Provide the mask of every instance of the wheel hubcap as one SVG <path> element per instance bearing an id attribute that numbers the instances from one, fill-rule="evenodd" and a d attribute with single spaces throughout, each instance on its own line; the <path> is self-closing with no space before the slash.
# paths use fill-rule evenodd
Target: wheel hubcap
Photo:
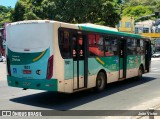
<path id="1" fill-rule="evenodd" d="M 139 71 L 139 77 L 143 76 L 142 75 L 142 71 L 140 69 Z"/>
<path id="2" fill-rule="evenodd" d="M 101 87 L 102 82 L 101 78 L 99 79 L 98 80 L 98 87 Z"/>

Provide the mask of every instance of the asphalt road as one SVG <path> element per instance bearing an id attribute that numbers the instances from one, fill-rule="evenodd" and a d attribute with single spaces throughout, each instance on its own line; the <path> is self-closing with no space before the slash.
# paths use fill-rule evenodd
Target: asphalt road
<path id="1" fill-rule="evenodd" d="M 100 93 L 96 93 L 92 91 L 84 91 L 72 94 L 57 94 L 52 92 L 48 92 L 36 90 L 23 90 L 20 88 L 16 88 L 7 86 L 6 79 L 6 68 L 5 63 L 0 63 L 0 110 L 119 110 L 142 109 L 146 109 L 152 106 L 154 106 L 160 104 L 160 100 L 159 102 L 160 96 L 160 64 L 160 60 L 156 61 L 152 61 L 151 71 L 149 74 L 145 74 L 141 80 L 137 80 L 133 79 L 128 80 L 110 84 L 108 86 L 104 91 Z"/>

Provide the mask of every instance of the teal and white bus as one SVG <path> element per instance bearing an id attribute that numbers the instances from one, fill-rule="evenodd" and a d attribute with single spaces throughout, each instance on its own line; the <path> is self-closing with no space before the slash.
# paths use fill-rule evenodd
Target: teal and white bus
<path id="1" fill-rule="evenodd" d="M 139 35 L 120 32 L 113 28 L 91 24 L 72 24 L 55 21 L 43 20 L 32 20 L 30 21 L 22 21 L 8 24 L 7 29 L 7 73 L 8 71 L 7 80 L 9 86 L 17 87 L 25 89 L 34 89 L 52 91 L 58 92 L 71 93 L 91 88 L 94 88 L 98 91 L 102 91 L 108 83 L 119 81 L 129 78 L 133 77 L 137 77 L 141 78 L 142 74 L 150 72 L 151 56 L 151 43 L 149 39 L 145 37 Z"/>

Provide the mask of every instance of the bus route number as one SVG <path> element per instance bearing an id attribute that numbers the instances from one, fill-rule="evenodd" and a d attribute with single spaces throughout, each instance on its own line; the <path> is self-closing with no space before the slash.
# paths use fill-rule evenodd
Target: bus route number
<path id="1" fill-rule="evenodd" d="M 24 66 L 24 69 L 30 69 L 30 66 Z"/>

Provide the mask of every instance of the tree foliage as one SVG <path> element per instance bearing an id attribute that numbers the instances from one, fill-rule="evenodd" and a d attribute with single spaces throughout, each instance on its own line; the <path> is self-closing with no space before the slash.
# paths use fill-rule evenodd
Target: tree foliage
<path id="1" fill-rule="evenodd" d="M 42 19 L 54 20 L 71 23 L 84 23 L 88 22 L 93 23 L 110 26 L 115 26 L 119 21 L 121 16 L 131 16 L 137 18 L 147 15 L 153 14 L 156 11 L 160 11 L 160 0 L 151 0 L 153 1 L 147 0 L 18 0 L 18 1 L 15 6 L 15 8 L 0 6 L 0 25 L 1 25 L 6 22 L 11 22 L 26 20 L 35 20 Z"/>
<path id="2" fill-rule="evenodd" d="M 154 6 L 158 3 L 156 2 L 159 2 L 160 0 L 122 0 L 130 6 L 136 6 L 140 5 L 147 6 Z"/>
<path id="3" fill-rule="evenodd" d="M 25 1 L 21 0 L 20 0 L 16 3 L 14 11 L 13 16 L 14 21 L 20 21 L 24 19 L 25 10 L 27 5 L 26 6 Z"/>
<path id="4" fill-rule="evenodd" d="M 158 4 L 159 2 L 160 4 L 160 0 L 151 0 L 153 1 L 147 0 L 123 0 L 125 1 L 123 7 L 122 12 L 124 16 L 131 16 L 137 18 L 143 17 L 144 16 L 148 16 L 155 13 L 155 11 L 160 11 Z M 156 19 L 152 17 L 151 17 L 150 19 Z"/>
<path id="5" fill-rule="evenodd" d="M 117 3 L 113 0 L 66 0 L 19 0 L 16 5 L 15 8 L 15 10 L 13 14 L 14 21 L 26 20 L 35 19 L 44 19 L 55 20 L 72 23 L 83 23 L 88 22 L 106 25 L 111 26 L 115 26 L 118 22 L 120 20 L 120 16 L 118 11 L 116 9 Z"/>
<path id="6" fill-rule="evenodd" d="M 125 8 L 123 11 L 123 15 L 126 16 L 133 16 L 137 18 L 138 17 L 139 17 L 151 14 L 153 13 L 153 11 L 151 7 L 147 6 L 137 5 L 139 6 L 129 7 Z"/>
<path id="7" fill-rule="evenodd" d="M 11 22 L 12 21 L 11 14 L 13 11 L 14 10 L 10 7 L 8 7 L 2 6 L 0 4 L 0 27 L 2 27 L 4 23 L 9 22 Z"/>
<path id="8" fill-rule="evenodd" d="M 157 3 L 155 7 L 155 11 L 156 11 L 160 12 L 160 1 L 158 2 Z"/>

